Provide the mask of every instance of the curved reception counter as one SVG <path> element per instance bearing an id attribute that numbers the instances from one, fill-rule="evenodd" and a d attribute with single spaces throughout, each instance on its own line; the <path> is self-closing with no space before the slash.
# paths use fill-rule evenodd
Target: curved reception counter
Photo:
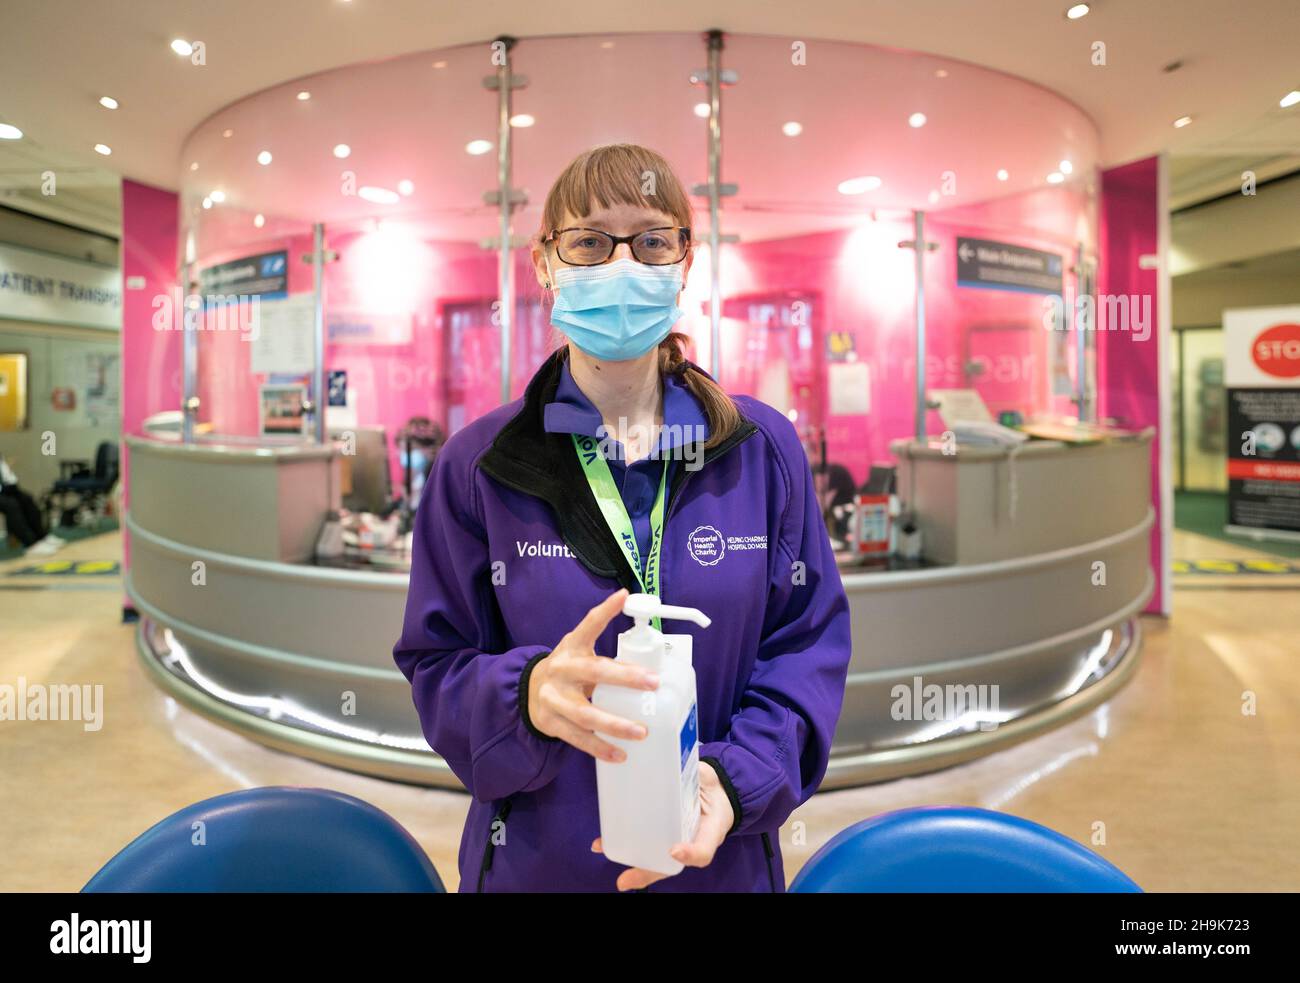
<path id="1" fill-rule="evenodd" d="M 1149 435 L 1081 448 L 1036 441 L 1018 450 L 962 448 L 956 456 L 909 443 L 896 444 L 900 495 L 920 514 L 928 565 L 907 569 L 842 568 L 852 612 L 854 651 L 845 700 L 823 789 L 862 784 L 942 768 L 1002 748 L 1068 720 L 1108 698 L 1133 672 L 1141 642 L 1137 617 L 1151 595 Z M 323 516 L 338 505 L 340 460 L 331 446 L 259 447 L 128 437 L 130 558 L 126 588 L 137 609 L 139 658 L 159 686 L 196 710 L 267 745 L 343 768 L 415 783 L 459 788 L 455 775 L 424 741 L 407 682 L 392 662 L 391 649 L 403 616 L 407 575 L 319 566 L 311 561 Z"/>

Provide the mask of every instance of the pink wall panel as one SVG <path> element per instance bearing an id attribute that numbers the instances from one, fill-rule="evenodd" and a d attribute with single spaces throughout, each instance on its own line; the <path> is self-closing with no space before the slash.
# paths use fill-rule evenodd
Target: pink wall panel
<path id="1" fill-rule="evenodd" d="M 143 420 L 154 413 L 180 408 L 182 395 L 181 360 L 182 332 L 154 328 L 155 298 L 168 295 L 176 282 L 178 219 L 177 194 L 125 179 L 122 183 L 122 224 L 121 257 L 124 282 L 121 338 L 123 383 L 121 387 L 122 435 L 141 433 Z M 130 550 L 129 532 L 123 531 L 123 568 L 129 566 Z M 123 489 L 129 489 L 127 455 L 121 455 Z M 141 286 L 126 290 L 126 284 L 141 282 L 135 278 L 142 278 Z"/>
<path id="2" fill-rule="evenodd" d="M 1116 328 L 1098 331 L 1098 407 L 1101 417 L 1114 417 L 1121 425 L 1134 429 L 1156 427 L 1156 439 L 1152 442 L 1151 483 L 1157 519 L 1151 535 L 1151 556 L 1158 586 L 1147 611 L 1160 611 L 1165 570 L 1161 529 L 1164 508 L 1160 462 L 1168 436 L 1161 431 L 1160 370 L 1160 345 L 1169 343 L 1156 328 L 1162 313 L 1157 310 L 1158 270 L 1141 268 L 1140 257 L 1159 255 L 1160 208 L 1158 158 L 1149 158 L 1102 173 L 1100 223 L 1101 262 L 1098 273 L 1098 295 L 1123 296 L 1140 301 L 1148 297 L 1153 317 L 1149 334 Z"/>

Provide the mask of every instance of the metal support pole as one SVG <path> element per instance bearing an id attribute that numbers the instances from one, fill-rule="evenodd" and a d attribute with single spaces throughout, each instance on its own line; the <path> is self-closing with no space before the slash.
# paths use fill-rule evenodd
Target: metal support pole
<path id="1" fill-rule="evenodd" d="M 924 256 L 926 252 L 924 234 L 924 211 L 918 210 L 914 213 L 915 255 L 915 338 L 916 360 L 915 435 L 918 442 L 925 442 L 927 408 L 925 359 L 926 355 L 925 297 L 924 280 Z"/>
<path id="2" fill-rule="evenodd" d="M 503 54 L 497 69 L 498 121 L 499 253 L 498 294 L 498 314 L 500 321 L 500 397 L 503 404 L 511 399 L 512 335 L 514 300 L 513 266 L 511 254 L 512 214 L 512 171 L 511 96 L 513 83 L 510 53 L 516 42 L 514 38 L 504 37 L 497 39 Z"/>
<path id="3" fill-rule="evenodd" d="M 1093 421 L 1095 414 L 1089 355 L 1094 349 L 1097 312 L 1095 300 L 1095 264 L 1085 257 L 1081 243 L 1077 250 L 1076 305 L 1077 310 L 1080 298 L 1089 298 L 1084 309 L 1084 316 L 1078 319 L 1075 330 L 1077 367 L 1075 400 L 1079 420 L 1084 422 Z"/>
<path id="4" fill-rule="evenodd" d="M 181 318 L 182 340 L 182 442 L 190 444 L 193 440 L 194 425 L 199 405 L 197 394 L 197 356 L 198 338 L 197 325 L 195 330 L 190 330 L 189 324 L 190 314 L 188 305 L 192 287 L 193 266 L 187 263 L 182 269 L 182 290 L 181 305 L 178 314 Z M 196 316 L 202 317 L 203 313 L 201 308 Z"/>
<path id="5" fill-rule="evenodd" d="M 324 303 L 324 274 L 325 252 L 324 243 L 325 225 L 318 222 L 313 225 L 314 244 L 312 258 L 314 278 L 314 363 L 311 378 L 309 402 L 312 416 L 314 441 L 318 444 L 324 444 L 326 435 L 324 365 L 325 331 L 323 307 Z"/>
<path id="6" fill-rule="evenodd" d="M 710 222 L 710 265 L 711 273 L 710 296 L 710 371 L 715 379 L 720 379 L 721 318 L 722 308 L 720 277 L 720 248 L 722 239 L 720 216 L 721 174 L 721 98 L 722 78 L 721 55 L 724 42 L 721 30 L 711 30 L 708 35 L 709 106 L 710 110 L 708 133 L 708 191 Z"/>

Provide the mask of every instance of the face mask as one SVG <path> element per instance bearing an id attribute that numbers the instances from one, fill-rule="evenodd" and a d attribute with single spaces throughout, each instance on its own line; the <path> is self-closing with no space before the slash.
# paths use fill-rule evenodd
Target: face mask
<path id="1" fill-rule="evenodd" d="M 618 259 L 613 262 L 593 267 L 562 267 L 552 277 L 557 293 L 550 321 L 582 351 L 595 358 L 608 361 L 621 361 L 639 357 L 659 345 L 684 312 L 675 303 L 683 281 L 683 262 L 668 266 L 648 266 L 629 259 Z"/>

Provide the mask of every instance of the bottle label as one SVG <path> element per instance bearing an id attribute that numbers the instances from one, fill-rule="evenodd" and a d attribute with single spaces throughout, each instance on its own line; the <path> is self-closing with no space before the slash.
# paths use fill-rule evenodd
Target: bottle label
<path id="1" fill-rule="evenodd" d="M 693 842 L 697 830 L 699 815 L 698 801 L 699 797 L 699 770 L 697 706 L 692 704 L 680 733 L 681 745 L 682 842 Z"/>
<path id="2" fill-rule="evenodd" d="M 695 748 L 698 741 L 697 705 L 692 703 L 680 733 L 681 767 L 685 768 L 688 760 Z"/>

